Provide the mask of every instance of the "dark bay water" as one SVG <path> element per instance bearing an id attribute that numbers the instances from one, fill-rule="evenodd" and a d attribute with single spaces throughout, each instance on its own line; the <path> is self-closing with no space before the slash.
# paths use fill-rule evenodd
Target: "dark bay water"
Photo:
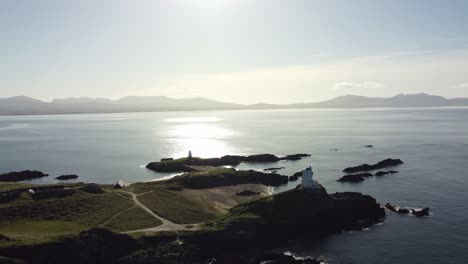
<path id="1" fill-rule="evenodd" d="M 415 207 L 430 207 L 433 216 L 425 219 L 389 214 L 384 224 L 372 227 L 369 231 L 344 233 L 316 243 L 303 242 L 288 249 L 295 254 L 327 257 L 334 263 L 466 263 L 468 253 L 468 109 L 410 109 L 382 110 L 285 110 L 261 111 L 181 112 L 89 115 L 0 117 L 0 172 L 35 169 L 50 173 L 51 177 L 40 179 L 35 182 L 55 182 L 52 176 L 71 173 L 80 175 L 79 181 L 103 183 L 113 183 L 120 179 L 127 182 L 146 181 L 167 176 L 146 170 L 142 165 L 161 158 L 185 156 L 190 149 L 195 156 L 210 157 L 232 154 L 271 153 L 281 155 L 306 152 L 312 154 L 311 158 L 295 162 L 283 162 L 279 164 L 241 165 L 240 168 L 261 169 L 278 165 L 285 166 L 284 174 L 291 174 L 313 164 L 317 180 L 330 191 L 356 191 L 372 195 L 381 203 L 391 202 L 399 205 Z M 399 167 L 399 174 L 369 179 L 358 185 L 336 183 L 343 168 L 364 163 L 373 163 L 389 157 L 400 158 L 406 163 Z M 370 143 L 376 148 L 364 148 Z M 293 184 L 278 190 L 293 188 Z"/>

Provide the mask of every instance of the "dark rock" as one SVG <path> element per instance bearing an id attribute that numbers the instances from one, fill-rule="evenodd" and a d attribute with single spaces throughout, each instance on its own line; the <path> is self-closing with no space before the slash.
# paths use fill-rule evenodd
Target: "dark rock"
<path id="1" fill-rule="evenodd" d="M 299 175 L 298 177 L 295 173 L 295 175 L 289 177 L 288 179 L 290 182 L 295 181 L 297 181 L 299 179 Z"/>
<path id="2" fill-rule="evenodd" d="M 423 208 L 425 209 L 421 209 L 419 210 L 413 209 L 411 210 L 411 214 L 412 214 L 418 217 L 428 216 L 430 215 L 429 212 L 430 209 L 428 208 Z"/>
<path id="3" fill-rule="evenodd" d="M 243 190 L 243 191 L 236 193 L 236 195 L 241 196 L 253 196 L 261 194 L 259 192 L 255 192 L 250 190 Z"/>
<path id="4" fill-rule="evenodd" d="M 0 181 L 11 182 L 15 182 L 28 180 L 38 178 L 49 176 L 40 171 L 35 171 L 25 170 L 27 171 L 16 172 L 12 172 L 4 174 L 0 174 Z"/>
<path id="5" fill-rule="evenodd" d="M 285 167 L 273 167 L 271 168 L 267 168 L 263 170 L 265 171 L 275 171 L 283 169 L 285 169 Z"/>
<path id="6" fill-rule="evenodd" d="M 57 177 L 54 179 L 60 180 L 64 180 L 77 179 L 78 177 L 78 175 L 62 175 Z"/>
<path id="7" fill-rule="evenodd" d="M 279 159 L 283 160 L 287 160 L 296 161 L 306 157 L 310 157 L 312 155 L 308 154 L 294 154 L 292 155 L 288 155 L 282 158 Z"/>
<path id="8" fill-rule="evenodd" d="M 410 211 L 408 209 L 404 208 L 399 208 L 397 211 L 397 213 L 402 214 L 409 214 Z"/>
<path id="9" fill-rule="evenodd" d="M 350 167 L 343 170 L 343 172 L 348 173 L 354 173 L 362 171 L 369 171 L 381 169 L 385 168 L 399 165 L 404 163 L 399 159 L 387 159 L 382 161 L 381 161 L 376 164 L 371 165 L 367 164 L 360 165 L 355 167 Z"/>
<path id="10" fill-rule="evenodd" d="M 376 173 L 375 176 L 384 176 L 388 174 L 395 174 L 399 172 L 397 171 L 380 171 Z"/>
<path id="11" fill-rule="evenodd" d="M 375 146 L 371 145 L 367 145 L 364 147 L 369 148 L 373 148 Z"/>
<path id="12" fill-rule="evenodd" d="M 88 184 L 90 185 L 86 185 L 78 189 L 80 190 L 88 193 L 95 194 L 100 194 L 104 193 L 104 192 L 100 186 L 93 184 Z"/>
<path id="13" fill-rule="evenodd" d="M 397 212 L 397 208 L 396 210 L 395 206 L 392 205 L 388 203 L 386 205 L 385 203 L 385 208 L 393 212 Z"/>
<path id="14" fill-rule="evenodd" d="M 48 189 L 50 190 L 46 190 L 38 191 L 31 195 L 34 200 L 41 200 L 53 198 L 61 198 L 72 195 L 76 193 L 76 190 L 70 189 Z"/>
<path id="15" fill-rule="evenodd" d="M 342 176 L 341 178 L 336 181 L 340 182 L 345 182 L 356 183 L 364 181 L 364 178 L 374 176 L 370 173 L 363 173 L 359 174 L 355 174 Z"/>

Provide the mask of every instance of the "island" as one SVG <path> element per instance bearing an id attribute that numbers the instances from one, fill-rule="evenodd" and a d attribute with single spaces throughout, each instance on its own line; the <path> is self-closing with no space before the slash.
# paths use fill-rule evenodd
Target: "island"
<path id="1" fill-rule="evenodd" d="M 58 185 L 41 185 L 6 182 L 0 184 L 1 196 L 15 194 L 14 198 L 3 201 L 0 205 L 0 255 L 14 263 L 69 263 L 73 264 L 90 263 L 113 263 L 126 264 L 149 263 L 208 263 L 214 259 L 219 263 L 258 263 L 262 261 L 289 261 L 294 264 L 294 259 L 283 254 L 269 253 L 273 249 L 286 245 L 289 241 L 300 238 L 317 239 L 346 230 L 361 230 L 382 221 L 386 212 L 373 197 L 356 192 L 328 193 L 324 187 L 314 180 L 312 168 L 305 169 L 301 176 L 303 182 L 294 189 L 274 195 L 270 188 L 288 183 L 288 176 L 272 173 L 211 166 L 195 166 L 187 172 L 168 180 L 134 183 L 115 190 L 112 185 L 103 185 L 84 183 L 70 183 Z M 308 263 L 320 263 L 311 258 Z"/>
<path id="2" fill-rule="evenodd" d="M 343 170 L 343 172 L 348 173 L 364 172 L 382 169 L 395 166 L 402 164 L 404 162 L 400 159 L 392 159 L 390 158 L 371 165 L 367 164 L 363 164 L 358 166 L 353 167 L 349 167 Z"/>
<path id="3" fill-rule="evenodd" d="M 55 178 L 55 179 L 60 180 L 66 180 L 77 179 L 78 177 L 78 175 L 71 174 L 69 175 L 62 175 Z"/>
<path id="4" fill-rule="evenodd" d="M 375 176 L 380 176 L 378 177 L 384 176 L 390 174 L 395 174 L 399 172 L 397 171 L 378 171 L 378 172 L 374 174 L 370 173 L 362 173 L 345 175 L 338 179 L 337 181 L 339 182 L 343 182 L 358 183 L 364 181 L 365 178 L 367 178 Z"/>
<path id="5" fill-rule="evenodd" d="M 44 173 L 40 171 L 36 171 L 26 170 L 24 171 L 17 172 L 13 172 L 2 174 L 0 174 L 0 182 L 16 182 L 34 179 L 49 176 L 49 175 Z"/>
<path id="6" fill-rule="evenodd" d="M 156 172 L 188 172 L 198 170 L 193 166 L 236 166 L 244 162 L 253 163 L 272 163 L 285 160 L 292 161 L 303 159 L 301 158 L 312 156 L 309 154 L 298 154 L 288 155 L 281 157 L 271 154 L 262 154 L 246 156 L 232 155 L 228 155 L 217 158 L 206 158 L 192 157 L 190 152 L 188 157 L 176 159 L 170 158 L 165 158 L 158 162 L 152 162 L 146 165 L 147 168 Z"/>

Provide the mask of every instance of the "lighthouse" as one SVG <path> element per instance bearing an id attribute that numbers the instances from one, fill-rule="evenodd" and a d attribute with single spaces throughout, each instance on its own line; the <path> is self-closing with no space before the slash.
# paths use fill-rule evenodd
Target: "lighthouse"
<path id="1" fill-rule="evenodd" d="M 302 171 L 302 188 L 309 189 L 320 189 L 320 186 L 317 181 L 316 182 L 313 178 L 314 173 L 311 166 L 309 166 L 309 167 Z"/>

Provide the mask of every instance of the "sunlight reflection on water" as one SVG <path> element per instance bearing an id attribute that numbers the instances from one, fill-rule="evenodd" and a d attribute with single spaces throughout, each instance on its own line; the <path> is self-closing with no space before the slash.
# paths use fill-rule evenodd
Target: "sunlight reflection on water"
<path id="1" fill-rule="evenodd" d="M 186 156 L 189 150 L 192 150 L 194 156 L 205 157 L 216 157 L 224 155 L 228 153 L 236 153 L 240 151 L 227 141 L 238 134 L 238 133 L 222 124 L 222 119 L 215 117 L 203 116 L 201 117 L 175 118 L 165 120 L 170 123 L 174 123 L 161 135 L 170 141 L 174 157 L 181 157 Z"/>

